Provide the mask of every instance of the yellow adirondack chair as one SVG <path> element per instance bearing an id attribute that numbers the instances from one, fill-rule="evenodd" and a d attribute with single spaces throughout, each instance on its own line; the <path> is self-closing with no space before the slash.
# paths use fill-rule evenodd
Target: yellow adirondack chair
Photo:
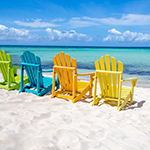
<path id="1" fill-rule="evenodd" d="M 56 96 L 56 97 L 68 99 L 71 99 L 73 103 L 74 103 L 79 100 L 88 92 L 89 92 L 89 97 L 92 97 L 92 93 L 93 81 L 94 80 L 93 77 L 95 73 L 91 73 L 77 74 L 77 64 L 75 59 L 70 57 L 68 54 L 65 54 L 62 52 L 59 53 L 53 59 L 54 66 L 53 67 L 53 83 L 52 94 L 52 98 Z M 90 82 L 78 81 L 77 78 L 79 76 L 87 76 L 85 75 L 90 75 Z M 60 84 L 60 90 L 59 88 L 56 92 L 55 89 L 55 82 L 56 73 L 57 73 Z"/>
<path id="2" fill-rule="evenodd" d="M 6 54 L 4 50 L 0 50 L 0 70 L 3 77 L 4 81 L 0 82 L 0 88 L 3 88 L 8 90 L 8 91 L 12 90 L 19 89 L 20 85 L 20 75 L 17 75 L 17 69 L 21 69 L 20 68 L 19 66 L 13 66 L 12 63 L 11 57 L 8 53 Z M 28 77 L 26 75 L 24 78 L 24 84 L 28 83 L 29 81 Z"/>
<path id="3" fill-rule="evenodd" d="M 111 56 L 111 60 L 109 55 L 105 55 L 105 62 L 104 60 L 104 56 L 100 57 L 100 60 L 96 60 L 95 63 L 95 69 L 96 67 L 95 76 L 94 95 L 94 99 L 92 105 L 97 105 L 101 99 L 113 101 L 118 101 L 117 108 L 119 111 L 126 105 L 130 98 L 130 104 L 132 104 L 133 97 L 134 87 L 136 84 L 138 78 L 123 79 L 123 63 L 119 61 L 118 62 L 118 70 L 117 67 L 117 62 L 115 58 Z M 122 82 L 124 81 L 131 81 L 131 88 L 123 87 L 122 86 Z M 98 79 L 100 86 L 101 92 L 102 93 L 97 96 L 96 97 L 97 87 L 97 79 Z"/>

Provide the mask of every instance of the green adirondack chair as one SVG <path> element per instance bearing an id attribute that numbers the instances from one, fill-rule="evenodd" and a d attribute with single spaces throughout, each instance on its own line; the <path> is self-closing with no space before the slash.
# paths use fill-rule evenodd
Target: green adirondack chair
<path id="1" fill-rule="evenodd" d="M 20 92 L 27 92 L 35 94 L 38 96 L 41 96 L 52 90 L 52 88 L 53 78 L 48 77 L 44 77 L 42 76 L 42 72 L 53 72 L 53 70 L 42 70 L 41 61 L 39 56 L 35 56 L 35 54 L 29 51 L 25 51 L 21 57 L 22 61 L 21 68 L 21 85 Z M 30 83 L 23 87 L 23 83 L 24 71 L 25 70 L 28 76 Z M 57 78 L 53 81 L 55 81 L 56 89 L 60 88 L 59 87 L 59 82 Z"/>
<path id="2" fill-rule="evenodd" d="M 0 88 L 3 88 L 8 90 L 8 91 L 12 90 L 19 89 L 20 85 L 20 75 L 17 75 L 17 69 L 21 69 L 20 68 L 19 66 L 13 66 L 12 63 L 11 57 L 8 53 L 6 54 L 4 50 L 0 50 L 0 70 L 3 77 L 3 81 L 1 82 L 0 83 Z M 28 83 L 29 81 L 27 76 L 25 76 L 24 79 L 24 84 Z"/>

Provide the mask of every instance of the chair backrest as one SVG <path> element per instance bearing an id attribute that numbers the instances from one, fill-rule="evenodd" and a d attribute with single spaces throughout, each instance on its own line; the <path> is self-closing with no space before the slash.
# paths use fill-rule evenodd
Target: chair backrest
<path id="1" fill-rule="evenodd" d="M 118 97 L 118 91 L 120 86 L 120 82 L 123 77 L 123 63 L 119 61 L 117 62 L 115 58 L 113 57 L 108 56 L 110 55 L 105 55 L 105 61 L 103 56 L 98 60 L 95 61 L 95 65 L 97 76 L 99 80 L 101 91 L 101 95 L 105 97 L 110 97 L 114 98 Z"/>
<path id="2" fill-rule="evenodd" d="M 10 75 L 9 79 L 10 77 L 10 82 L 15 82 L 14 73 L 12 63 L 11 57 L 8 53 L 6 54 L 4 50 L 0 50 L 0 62 L 1 60 L 0 64 L 0 68 L 4 81 L 6 81 L 7 83 L 8 79 L 8 75 L 9 77 L 8 71 L 8 67 L 10 67 Z"/>
<path id="3" fill-rule="evenodd" d="M 23 63 L 28 77 L 30 82 L 30 85 L 33 86 L 37 86 L 38 74 L 39 72 L 39 77 L 40 87 L 44 86 L 43 85 L 42 74 L 41 61 L 39 56 L 35 56 L 35 54 L 29 51 L 25 51 L 21 57 Z"/>
<path id="4" fill-rule="evenodd" d="M 58 76 L 59 81 L 61 86 L 61 90 L 62 89 L 69 91 L 72 91 L 73 87 L 73 73 L 76 74 L 77 72 L 77 64 L 75 59 L 73 58 L 69 58 L 71 57 L 67 54 L 62 53 L 64 52 L 60 52 L 60 55 L 59 53 L 55 55 L 57 56 L 53 57 L 54 69 L 55 69 Z M 57 67 L 57 68 L 54 67 L 58 66 Z"/>

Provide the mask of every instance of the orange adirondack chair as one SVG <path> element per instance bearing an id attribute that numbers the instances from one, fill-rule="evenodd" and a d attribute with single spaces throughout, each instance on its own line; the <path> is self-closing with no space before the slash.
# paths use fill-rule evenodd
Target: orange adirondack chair
<path id="1" fill-rule="evenodd" d="M 77 64 L 75 59 L 70 57 L 68 54 L 65 54 L 62 52 L 59 53 L 53 58 L 54 67 L 53 65 L 53 79 L 54 81 L 57 73 L 57 75 L 60 83 L 60 90 L 59 88 L 56 92 L 55 89 L 55 82 L 53 81 L 52 98 L 56 96 L 56 97 L 68 99 L 71 99 L 73 103 L 74 103 L 79 100 L 88 92 L 89 92 L 89 97 L 92 97 L 92 93 L 93 81 L 94 80 L 93 77 L 95 73 L 93 72 L 94 73 L 77 74 Z M 87 76 L 85 75 L 90 75 L 90 82 L 80 81 L 77 80 L 77 77 L 80 76 Z"/>
<path id="2" fill-rule="evenodd" d="M 133 98 L 134 87 L 136 84 L 138 78 L 123 79 L 123 63 L 119 61 L 118 60 L 118 65 L 116 59 L 113 57 L 111 57 L 111 60 L 109 55 L 105 55 L 105 62 L 104 60 L 104 56 L 100 57 L 100 60 L 96 60 L 95 63 L 95 69 L 96 67 L 95 76 L 94 95 L 94 99 L 92 105 L 97 105 L 101 99 L 112 101 L 116 101 L 118 102 L 117 107 L 118 110 L 120 111 L 127 103 L 130 99 L 130 104 L 132 104 Z M 131 81 L 131 88 L 123 87 L 122 86 L 122 82 L 124 81 Z M 98 96 L 96 96 L 97 88 L 97 78 L 99 81 L 101 92 Z M 117 67 L 118 66 L 118 70 Z"/>

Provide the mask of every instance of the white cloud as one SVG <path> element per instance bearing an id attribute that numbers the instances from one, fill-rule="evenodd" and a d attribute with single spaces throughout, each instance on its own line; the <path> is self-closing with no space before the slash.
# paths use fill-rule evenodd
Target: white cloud
<path id="1" fill-rule="evenodd" d="M 122 34 L 122 33 L 114 28 L 110 30 L 107 31 L 114 34 Z"/>
<path id="2" fill-rule="evenodd" d="M 126 15 L 121 15 L 123 16 L 119 19 L 113 17 L 107 18 L 103 18 L 99 20 L 101 23 L 111 25 L 150 25 L 150 15 L 133 14 L 128 14 Z"/>
<path id="3" fill-rule="evenodd" d="M 0 40 L 16 40 L 14 41 L 19 40 L 28 40 L 33 38 L 33 37 L 29 32 L 29 31 L 25 29 L 21 29 L 11 28 L 13 27 L 9 28 L 3 25 L 0 25 Z"/>
<path id="4" fill-rule="evenodd" d="M 122 34 L 120 34 L 113 32 L 113 34 L 109 35 L 105 38 L 104 37 L 103 41 L 115 41 L 130 42 L 145 42 L 150 41 L 150 34 L 145 34 L 141 33 L 133 32 L 126 30 L 128 31 L 126 31 L 123 33 L 119 32 Z M 108 32 L 110 31 L 112 30 L 108 30 Z M 114 31 L 116 30 L 117 31 L 115 28 Z"/>
<path id="5" fill-rule="evenodd" d="M 77 17 L 75 18 L 71 18 L 68 23 L 71 27 L 75 28 L 84 27 L 88 27 L 92 26 L 99 25 L 98 23 L 89 21 L 90 20 L 86 20 L 82 18 Z"/>
<path id="6" fill-rule="evenodd" d="M 50 27 L 54 27 L 59 26 L 53 23 L 45 22 L 41 22 L 41 19 L 37 19 L 32 22 L 28 22 L 18 21 L 14 21 L 17 25 L 26 26 L 26 27 L 29 26 L 27 27 L 39 28 Z"/>
<path id="7" fill-rule="evenodd" d="M 0 30 L 4 30 L 8 28 L 7 27 L 3 25 L 0 24 Z"/>
<path id="8" fill-rule="evenodd" d="M 57 18 L 55 19 L 54 19 L 50 22 L 62 22 L 66 20 L 61 18 Z"/>
<path id="9" fill-rule="evenodd" d="M 104 18 L 95 18 L 87 17 L 77 18 L 73 18 L 68 22 L 73 23 L 74 23 L 74 26 L 79 27 L 85 27 L 97 25 L 134 25 L 139 26 L 146 25 L 150 25 L 150 15 L 133 14 L 127 14 L 123 15 L 119 18 L 114 17 Z"/>
<path id="10" fill-rule="evenodd" d="M 37 42 L 47 43 L 51 41 L 67 42 L 67 41 L 71 42 L 81 41 L 85 42 L 92 41 L 92 38 L 87 36 L 87 35 L 81 33 L 77 33 L 77 32 L 73 30 L 67 31 L 62 31 L 64 32 L 55 29 L 47 28 L 45 33 L 48 33 L 48 36 L 41 36 L 34 34 L 34 35 L 29 32 L 29 30 L 23 29 L 9 28 L 5 26 L 0 24 L 0 40 L 1 42 L 5 41 L 10 42 L 10 41 L 21 42 L 30 42 L 28 43 L 34 42 L 32 43 Z"/>
<path id="11" fill-rule="evenodd" d="M 49 39 L 52 40 L 58 41 L 66 39 L 64 40 L 68 39 L 67 40 L 84 41 L 92 41 L 92 38 L 87 36 L 87 35 L 80 33 L 80 34 L 74 31 L 75 30 L 68 31 L 64 31 L 64 32 L 57 30 L 54 29 L 54 30 L 50 28 L 47 28 L 46 30 L 49 35 Z"/>

